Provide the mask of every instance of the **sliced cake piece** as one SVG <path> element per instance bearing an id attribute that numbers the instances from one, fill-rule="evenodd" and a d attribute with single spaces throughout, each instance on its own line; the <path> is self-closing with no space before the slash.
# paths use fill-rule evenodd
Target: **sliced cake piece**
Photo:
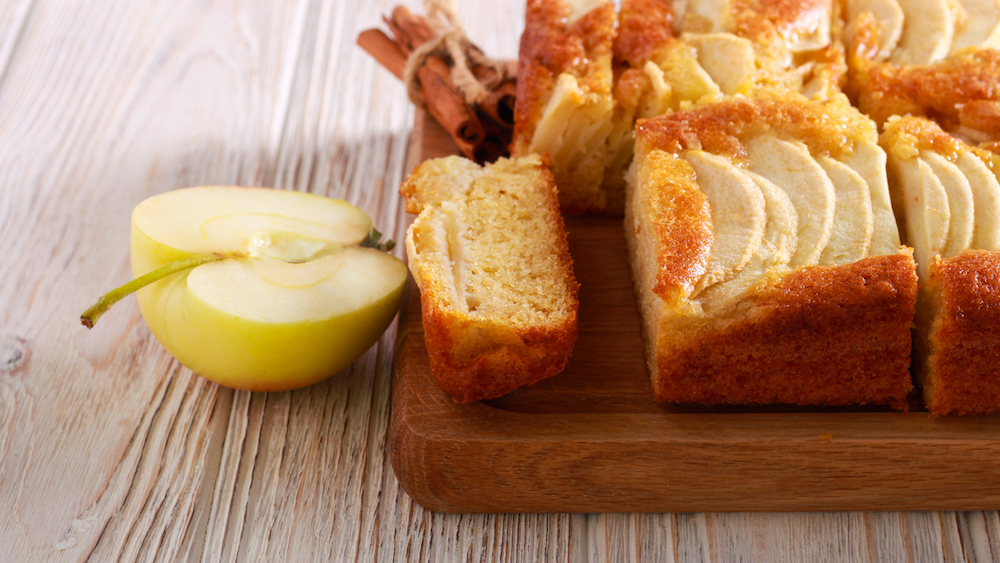
<path id="1" fill-rule="evenodd" d="M 890 158 L 890 187 L 897 205 L 902 205 L 908 243 L 914 246 L 923 285 L 918 298 L 915 345 L 916 373 L 928 408 L 933 415 L 1000 412 L 1000 337 L 995 329 L 1000 323 L 1000 254 L 996 250 L 997 216 L 995 208 L 1000 186 L 986 164 L 995 168 L 998 159 L 995 154 L 970 146 L 948 134 L 932 121 L 914 117 L 889 119 L 881 140 Z M 924 201 L 910 204 L 919 194 L 925 194 Z"/>
<path id="2" fill-rule="evenodd" d="M 400 190 L 407 200 L 407 212 L 420 213 L 407 232 L 406 245 L 410 269 L 420 291 L 424 333 L 431 369 L 440 387 L 460 402 L 494 398 L 561 372 L 568 360 L 577 334 L 577 289 L 552 176 L 541 157 L 534 155 L 518 159 L 502 159 L 486 168 L 456 156 L 423 162 L 406 180 Z"/>
<path id="3" fill-rule="evenodd" d="M 515 157 L 536 153 L 549 155 L 563 208 L 573 212 L 602 211 L 608 206 L 608 197 L 602 186 L 614 103 L 612 99 L 612 45 L 615 34 L 615 7 L 609 0 L 528 0 L 524 31 L 520 45 L 515 122 L 511 153 Z"/>
<path id="4" fill-rule="evenodd" d="M 804 405 L 887 404 L 903 409 L 911 383 L 909 365 L 917 280 L 910 250 L 897 246 L 875 256 L 871 253 L 875 221 L 870 195 L 882 192 L 868 178 L 885 185 L 885 172 L 861 164 L 874 160 L 858 157 L 856 150 L 878 150 L 874 124 L 851 108 L 843 96 L 819 105 L 794 95 L 752 99 L 736 98 L 640 122 L 637 128 L 636 157 L 629 178 L 625 226 L 655 399 L 663 401 L 709 404 L 783 403 Z M 713 205 L 719 185 L 746 185 L 733 179 L 742 176 L 755 181 L 764 199 L 766 224 L 756 251 L 734 277 L 718 278 L 712 265 L 717 240 L 737 224 L 750 229 L 748 220 L 716 215 Z M 801 221 L 830 222 L 826 235 Z M 848 211 L 859 206 L 868 208 L 859 221 Z M 838 246 L 826 257 L 827 242 L 836 237 Z M 866 176 L 843 163 L 854 159 Z M 845 264 L 847 254 L 858 259 Z"/>

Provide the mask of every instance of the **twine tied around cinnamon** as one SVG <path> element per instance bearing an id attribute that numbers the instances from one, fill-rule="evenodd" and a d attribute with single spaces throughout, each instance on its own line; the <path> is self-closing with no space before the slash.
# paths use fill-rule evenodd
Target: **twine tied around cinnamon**
<path id="1" fill-rule="evenodd" d="M 467 103 L 471 105 L 476 105 L 484 103 L 489 92 L 495 90 L 506 81 L 512 79 L 508 74 L 509 65 L 505 62 L 496 61 L 488 57 L 476 46 L 470 42 L 458 21 L 453 0 L 426 0 L 427 21 L 436 34 L 436 38 L 421 45 L 412 52 L 407 60 L 403 78 L 409 99 L 418 107 L 427 108 L 422 93 L 418 71 L 430 57 L 435 56 L 450 61 L 452 83 L 460 92 Z M 472 67 L 480 67 L 479 77 L 472 71 Z"/>

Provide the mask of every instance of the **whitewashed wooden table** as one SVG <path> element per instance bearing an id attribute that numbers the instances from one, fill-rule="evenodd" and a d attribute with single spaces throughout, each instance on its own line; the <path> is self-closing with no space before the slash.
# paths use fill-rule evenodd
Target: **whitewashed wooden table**
<path id="1" fill-rule="evenodd" d="M 401 238 L 407 221 L 398 196 L 413 113 L 401 85 L 353 44 L 358 31 L 378 24 L 396 1 L 246 0 L 1 0 L 0 5 L 0 561 L 147 560 L 264 561 L 414 560 L 729 561 L 994 561 L 1000 559 L 1000 521 L 996 512 L 934 513 L 503 515 L 444 515 L 427 512 L 411 501 L 395 480 L 386 452 L 395 328 L 351 368 L 323 383 L 290 393 L 256 394 L 217 388 L 177 364 L 152 338 L 130 297 L 89 332 L 78 325 L 78 316 L 101 292 L 127 281 L 130 210 L 144 198 L 171 189 L 198 184 L 250 184 L 308 191 L 348 200 L 366 210 L 382 230 Z M 459 9 L 469 34 L 492 55 L 514 57 L 523 17 L 523 2 L 468 0 Z"/>

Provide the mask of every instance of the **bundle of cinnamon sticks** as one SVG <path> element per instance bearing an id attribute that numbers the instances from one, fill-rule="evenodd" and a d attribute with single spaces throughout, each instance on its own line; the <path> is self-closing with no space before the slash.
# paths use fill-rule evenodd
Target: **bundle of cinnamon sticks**
<path id="1" fill-rule="evenodd" d="M 466 52 L 475 55 L 457 63 L 449 53 L 434 51 L 420 61 L 413 78 L 421 101 L 428 111 L 447 131 L 465 156 L 480 163 L 492 162 L 507 154 L 513 131 L 516 90 L 516 63 L 506 60 L 503 76 L 497 77 L 496 67 L 479 63 L 485 56 L 471 43 L 464 41 Z M 383 18 L 393 37 L 378 29 L 368 29 L 359 35 L 357 43 L 383 66 L 403 81 L 409 57 L 421 46 L 438 38 L 438 34 L 424 16 L 412 14 L 405 6 L 397 6 L 389 17 Z M 485 95 L 474 100 L 458 85 L 453 72 L 456 64 L 465 64 L 477 81 L 487 86 Z"/>

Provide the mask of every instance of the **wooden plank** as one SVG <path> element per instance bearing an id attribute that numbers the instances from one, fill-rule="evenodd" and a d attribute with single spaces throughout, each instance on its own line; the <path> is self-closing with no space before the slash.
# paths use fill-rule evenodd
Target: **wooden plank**
<path id="1" fill-rule="evenodd" d="M 397 476 L 408 493 L 428 509 L 447 512 L 652 512 L 669 511 L 962 510 L 1000 507 L 1000 416 L 932 419 L 926 412 L 878 412 L 878 408 L 681 407 L 653 402 L 645 368 L 639 318 L 634 301 L 620 220 L 569 216 L 566 228 L 580 290 L 580 334 L 571 360 L 562 374 L 496 400 L 460 405 L 437 388 L 430 373 L 422 333 L 418 292 L 411 286 L 394 388 L 391 454 Z M 427 127 L 423 139 L 428 152 L 436 155 L 445 150 L 439 127 Z M 939 538 L 942 530 L 925 528 L 920 535 Z"/>

